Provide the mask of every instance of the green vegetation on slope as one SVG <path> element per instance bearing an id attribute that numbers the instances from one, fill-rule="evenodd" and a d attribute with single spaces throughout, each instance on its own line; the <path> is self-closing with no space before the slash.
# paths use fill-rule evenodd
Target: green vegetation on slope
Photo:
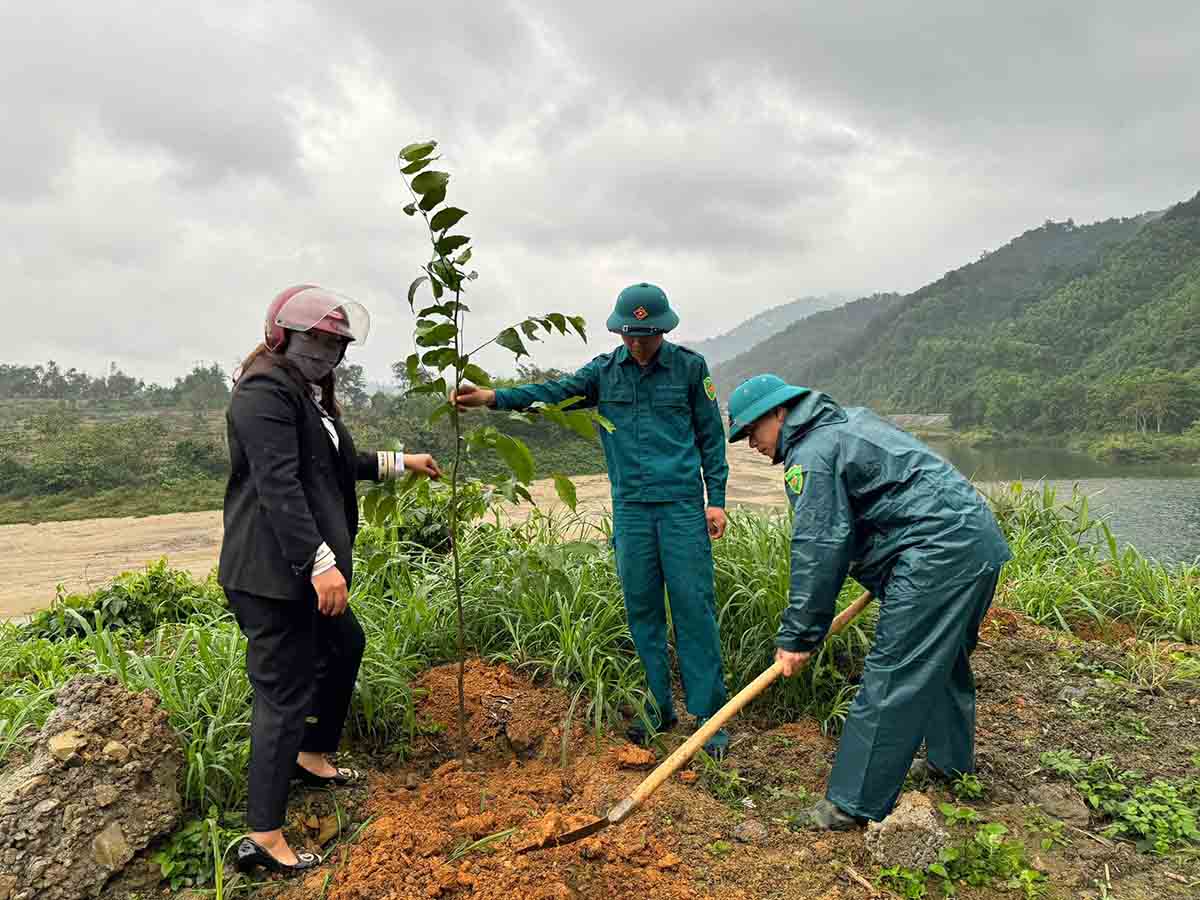
<path id="1" fill-rule="evenodd" d="M 191 410 L 177 406 L 149 412 L 104 404 L 77 404 L 47 400 L 22 400 L 3 403 L 5 426 L 0 432 L 0 524 L 107 516 L 151 514 L 221 508 L 228 462 L 223 408 Z M 445 417 L 431 427 L 426 420 L 434 402 L 427 398 L 402 398 L 380 394 L 367 404 L 348 407 L 346 422 L 361 448 L 384 448 L 399 440 L 410 452 L 432 452 L 445 466 L 453 456 L 453 433 Z M 531 447 L 538 462 L 537 476 L 590 474 L 605 471 L 600 444 L 542 421 L 511 421 L 508 430 Z M 469 461 L 467 472 L 479 478 L 501 478 L 506 470 L 501 460 L 489 454 Z"/>
<path id="2" fill-rule="evenodd" d="M 846 297 L 831 294 L 818 297 L 806 297 L 773 307 L 742 322 L 735 327 L 715 337 L 698 341 L 681 341 L 687 346 L 705 357 L 711 369 L 749 350 L 800 320 L 846 302 Z"/>
<path id="3" fill-rule="evenodd" d="M 898 294 L 876 294 L 804 318 L 732 359 L 713 368 L 713 376 L 723 400 L 745 379 L 766 372 L 773 372 L 794 383 L 807 385 L 806 375 L 838 348 L 862 332 L 869 324 L 900 299 Z"/>
<path id="4" fill-rule="evenodd" d="M 1117 432 L 1179 434 L 1200 418 L 1200 195 L 1160 216 L 1108 222 L 1082 228 L 1049 222 L 982 260 L 955 272 L 905 299 L 839 350 L 837 363 L 812 373 L 811 381 L 846 402 L 869 404 L 886 410 L 951 411 L 955 426 L 1056 435 L 1066 432 Z"/>

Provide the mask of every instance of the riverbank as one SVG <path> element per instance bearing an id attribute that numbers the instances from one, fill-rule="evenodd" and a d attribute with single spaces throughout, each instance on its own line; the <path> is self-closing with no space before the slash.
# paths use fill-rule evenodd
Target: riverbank
<path id="1" fill-rule="evenodd" d="M 1194 427 L 1184 434 L 1166 434 L 1139 432 L 1121 433 L 1084 433 L 1065 435 L 1044 435 L 1025 433 L 1002 434 L 988 429 L 973 429 L 958 431 L 948 427 L 914 429 L 913 433 L 921 440 L 937 445 L 949 445 L 974 450 L 1040 450 L 1065 451 L 1085 456 L 1097 462 L 1115 466 L 1162 465 L 1194 466 L 1200 469 L 1200 428 Z"/>

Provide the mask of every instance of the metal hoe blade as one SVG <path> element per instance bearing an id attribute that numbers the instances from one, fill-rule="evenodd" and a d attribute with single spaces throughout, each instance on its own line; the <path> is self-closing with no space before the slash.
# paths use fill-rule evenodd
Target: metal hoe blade
<path id="1" fill-rule="evenodd" d="M 517 853 L 522 854 L 537 850 L 547 849 L 565 845 L 581 840 L 601 831 L 610 824 L 608 817 L 598 819 L 586 825 L 559 835 L 552 835 L 539 842 L 519 849 Z"/>

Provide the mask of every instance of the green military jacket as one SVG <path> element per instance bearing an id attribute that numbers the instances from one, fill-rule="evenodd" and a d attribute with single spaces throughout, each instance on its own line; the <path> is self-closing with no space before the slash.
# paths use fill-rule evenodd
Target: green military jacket
<path id="1" fill-rule="evenodd" d="M 616 427 L 612 433 L 600 430 L 614 500 L 652 502 L 702 500 L 707 492 L 707 506 L 724 507 L 728 475 L 725 435 L 715 391 L 703 356 L 686 348 L 664 341 L 654 361 L 643 370 L 624 346 L 595 358 L 572 375 L 556 381 L 496 390 L 497 410 L 523 410 L 537 402 L 557 403 L 575 395 L 583 398 L 578 407 L 594 407 Z"/>

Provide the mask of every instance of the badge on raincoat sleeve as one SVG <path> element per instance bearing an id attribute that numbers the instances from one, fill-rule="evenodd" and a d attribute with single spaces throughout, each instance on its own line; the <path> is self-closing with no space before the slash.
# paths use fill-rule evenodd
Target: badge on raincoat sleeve
<path id="1" fill-rule="evenodd" d="M 714 383 L 711 376 L 706 376 L 703 382 L 705 393 L 710 400 L 715 400 L 717 393 Z"/>
<path id="2" fill-rule="evenodd" d="M 785 482 L 788 487 L 793 493 L 798 495 L 802 493 L 804 482 L 804 472 L 803 467 L 799 464 L 795 464 L 788 468 L 785 473 Z"/>

